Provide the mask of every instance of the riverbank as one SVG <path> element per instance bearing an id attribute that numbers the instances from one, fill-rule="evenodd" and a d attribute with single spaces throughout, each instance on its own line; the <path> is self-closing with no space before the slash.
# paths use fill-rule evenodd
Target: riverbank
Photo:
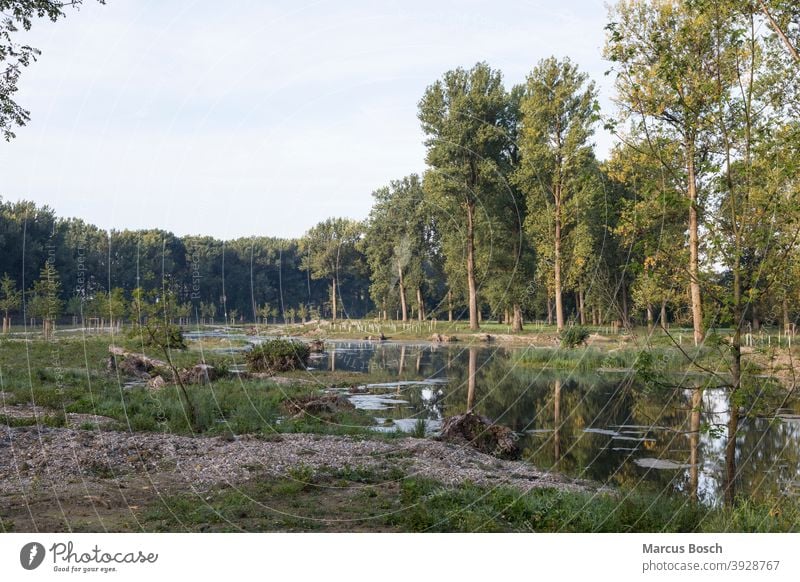
<path id="1" fill-rule="evenodd" d="M 729 510 L 715 509 L 653 494 L 616 491 L 537 470 L 526 463 L 500 460 L 464 447 L 424 439 L 404 438 L 390 442 L 348 437 L 291 434 L 265 438 L 244 437 L 233 439 L 29 427 L 0 429 L 0 466 L 10 468 L 0 483 L 0 521 L 3 531 L 581 531 L 798 531 L 796 506 L 778 501 Z"/>
<path id="2" fill-rule="evenodd" d="M 632 462 L 610 480 L 603 472 L 595 474 L 610 487 L 545 471 L 537 467 L 564 467 L 574 475 L 583 474 L 573 461 L 587 455 L 627 455 L 640 446 L 646 459 L 674 457 L 674 467 L 683 467 L 681 457 L 668 448 L 676 437 L 656 424 L 644 430 L 628 414 L 599 422 L 609 398 L 592 387 L 578 397 L 578 387 L 524 389 L 532 377 L 542 382 L 538 361 L 517 362 L 490 349 L 480 351 L 478 408 L 493 418 L 515 421 L 505 397 L 521 411 L 535 411 L 536 425 L 520 416 L 514 429 L 525 446 L 523 461 L 506 461 L 476 451 L 467 445 L 410 436 L 427 434 L 432 414 L 462 412 L 471 398 L 466 375 L 473 350 L 445 350 L 426 345 L 414 350 L 373 353 L 358 346 L 328 351 L 328 364 L 336 351 L 342 365 L 366 353 L 368 368 L 330 370 L 317 361 L 313 368 L 270 378 L 232 374 L 208 384 L 186 386 L 198 416 L 191 425 L 178 388 L 168 383 L 157 390 L 109 365 L 109 336 L 47 340 L 5 340 L 0 351 L 0 468 L 0 526 L 4 531 L 776 531 L 793 531 L 800 522 L 796 500 L 765 496 L 731 510 L 716 509 L 674 492 L 671 483 L 650 487 Z M 212 349 L 190 340 L 190 349 L 173 353 L 177 367 L 193 366 L 202 357 L 224 369 L 242 358 L 219 341 Z M 428 379 L 431 371 L 446 369 L 451 383 L 446 391 Z M 596 351 L 606 357 L 617 352 L 577 347 L 571 357 L 585 359 Z M 509 373 L 527 365 L 535 369 L 516 380 Z M 352 405 L 365 399 L 379 407 L 366 409 Z M 137 349 L 129 340 L 119 341 L 129 350 Z M 437 358 L 420 366 L 422 355 Z"/>

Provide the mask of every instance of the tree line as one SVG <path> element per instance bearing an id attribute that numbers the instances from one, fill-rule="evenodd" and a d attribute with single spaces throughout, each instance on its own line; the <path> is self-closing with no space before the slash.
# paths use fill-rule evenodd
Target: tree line
<path id="1" fill-rule="evenodd" d="M 797 5 L 780 1 L 621 1 L 610 9 L 605 51 L 615 83 L 615 111 L 600 111 L 596 84 L 568 58 L 549 57 L 537 62 L 523 83 L 506 88 L 501 72 L 484 63 L 448 71 L 426 89 L 418 104 L 418 116 L 425 139 L 427 169 L 423 174 L 400 177 L 373 192 L 374 204 L 366 221 L 331 217 L 297 239 L 252 237 L 223 242 L 209 237 L 179 237 L 161 230 L 107 232 L 76 219 L 57 219 L 51 210 L 28 202 L 4 203 L 0 209 L 0 273 L 5 273 L 0 308 L 8 315 L 21 313 L 24 289 L 28 317 L 44 313 L 98 318 L 110 322 L 126 318 L 136 291 L 153 299 L 172 294 L 176 318 L 188 321 L 279 321 L 368 316 L 384 319 L 464 319 L 475 330 L 485 318 L 502 321 L 518 332 L 532 319 L 545 320 L 561 330 L 571 323 L 662 326 L 678 323 L 691 326 L 697 344 L 715 327 L 734 327 L 736 338 L 766 321 L 790 327 L 797 313 L 798 160 L 800 156 Z M 607 160 L 598 160 L 592 138 L 602 124 L 619 138 Z"/>

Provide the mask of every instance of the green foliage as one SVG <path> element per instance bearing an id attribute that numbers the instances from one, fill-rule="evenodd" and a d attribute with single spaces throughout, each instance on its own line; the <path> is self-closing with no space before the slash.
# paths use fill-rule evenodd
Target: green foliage
<path id="1" fill-rule="evenodd" d="M 310 352 L 310 348 L 305 343 L 279 339 L 264 342 L 256 345 L 244 355 L 249 372 L 280 372 L 305 369 Z"/>
<path id="2" fill-rule="evenodd" d="M 505 207 L 506 212 L 513 212 L 513 204 L 505 195 L 503 169 L 510 144 L 507 121 L 508 96 L 503 86 L 501 73 L 482 61 L 468 70 L 461 68 L 449 71 L 427 88 L 419 104 L 418 117 L 426 137 L 426 161 L 432 168 L 425 176 L 425 188 L 441 209 L 440 221 L 445 225 L 441 232 L 450 289 L 456 288 L 468 298 L 470 326 L 473 330 L 478 327 L 477 264 L 481 254 L 490 248 L 492 221 L 503 206 L 497 203 L 502 200 L 509 202 Z"/>
<path id="3" fill-rule="evenodd" d="M 331 315 L 334 320 L 338 317 L 339 311 L 343 306 L 339 305 L 340 289 L 342 282 L 366 270 L 362 255 L 358 250 L 358 243 L 362 235 L 362 225 L 357 221 L 344 218 L 330 218 L 311 228 L 300 241 L 300 251 L 302 255 L 301 268 L 309 272 L 311 279 L 325 279 L 331 281 Z"/>
<path id="4" fill-rule="evenodd" d="M 54 321 L 60 314 L 63 304 L 60 298 L 61 282 L 51 256 L 45 263 L 40 272 L 39 278 L 34 284 L 28 306 L 28 312 L 33 316 L 48 321 Z"/>
<path id="5" fill-rule="evenodd" d="M 83 0 L 73 0 L 66 2 L 59 0 L 4 0 L 0 5 L 2 16 L 0 23 L 0 54 L 2 58 L 3 73 L 0 77 L 0 133 L 7 142 L 16 136 L 12 128 L 25 126 L 29 119 L 29 113 L 12 98 L 18 89 L 17 83 L 23 69 L 35 61 L 40 53 L 38 49 L 20 41 L 17 37 L 21 30 L 29 31 L 37 18 L 46 18 L 54 23 L 65 14 L 65 8 L 69 6 L 78 7 Z M 102 4 L 106 0 L 97 0 Z"/>
<path id="6" fill-rule="evenodd" d="M 0 310 L 4 313 L 5 317 L 8 317 L 9 312 L 17 309 L 21 303 L 21 293 L 17 290 L 15 280 L 10 277 L 7 273 L 5 273 L 0 281 Z"/>
<path id="7" fill-rule="evenodd" d="M 426 423 L 424 418 L 418 418 L 415 423 L 413 429 L 411 432 L 411 436 L 418 438 L 425 438 L 426 434 Z"/>
<path id="8" fill-rule="evenodd" d="M 574 348 L 581 345 L 585 345 L 590 335 L 589 330 L 584 327 L 575 325 L 566 328 L 559 334 L 560 344 L 562 348 Z"/>
<path id="9" fill-rule="evenodd" d="M 370 292 L 374 303 L 379 309 L 393 312 L 399 308 L 403 322 L 409 318 L 410 291 L 426 286 L 426 274 L 437 269 L 439 258 L 435 252 L 436 246 L 431 239 L 435 234 L 433 225 L 435 210 L 426 200 L 418 175 L 410 175 L 374 192 L 375 202 L 370 214 L 365 236 L 361 243 L 369 264 L 371 281 Z"/>
<path id="10" fill-rule="evenodd" d="M 513 179 L 527 195 L 528 214 L 526 228 L 539 256 L 549 259 L 543 279 L 556 300 L 556 318 L 560 329 L 566 317 L 561 302 L 563 289 L 580 287 L 595 245 L 588 212 L 592 207 L 593 192 L 600 189 L 600 184 L 589 180 L 590 175 L 597 172 L 590 139 L 597 116 L 597 93 L 593 82 L 568 59 L 561 61 L 551 57 L 539 62 L 526 80 L 520 105 L 521 120 L 520 145 L 522 159 Z"/>
<path id="11" fill-rule="evenodd" d="M 657 501 L 646 495 L 634 494 L 624 495 L 621 499 L 613 495 L 592 495 L 584 493 L 570 493 L 553 489 L 534 489 L 526 493 L 503 487 L 487 489 L 469 483 L 453 489 L 434 482 L 418 479 L 409 479 L 402 482 L 402 501 L 407 510 L 388 517 L 391 522 L 401 526 L 404 531 L 435 532 L 689 532 L 699 531 L 706 510 L 691 505 L 678 498 L 664 498 Z"/>
<path id="12" fill-rule="evenodd" d="M 800 532 L 800 507 L 795 500 L 790 497 L 782 497 L 756 501 L 745 498 L 739 498 L 733 508 L 724 508 L 710 514 L 709 518 L 704 525 L 705 531 L 714 532 L 759 533 Z"/>

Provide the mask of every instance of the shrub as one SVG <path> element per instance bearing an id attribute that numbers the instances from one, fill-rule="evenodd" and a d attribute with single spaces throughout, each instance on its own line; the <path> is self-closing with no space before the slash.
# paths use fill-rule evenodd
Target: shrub
<path id="1" fill-rule="evenodd" d="M 562 331 L 560 334 L 560 339 L 561 347 L 566 348 L 573 348 L 586 343 L 586 341 L 590 335 L 588 330 L 581 326 L 570 326 Z"/>
<path id="2" fill-rule="evenodd" d="M 249 372 L 270 372 L 289 371 L 299 369 L 305 369 L 310 351 L 309 347 L 305 343 L 286 340 L 276 339 L 255 346 L 245 354 L 245 359 Z"/>

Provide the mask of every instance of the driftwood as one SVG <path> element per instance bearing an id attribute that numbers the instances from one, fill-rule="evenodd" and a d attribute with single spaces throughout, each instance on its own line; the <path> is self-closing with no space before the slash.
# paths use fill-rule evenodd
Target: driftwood
<path id="1" fill-rule="evenodd" d="M 452 336 L 436 333 L 431 336 L 430 341 L 437 343 L 451 343 L 459 341 L 456 336 Z"/>
<path id="2" fill-rule="evenodd" d="M 319 353 L 324 352 L 324 341 L 321 339 L 314 339 L 307 343 L 310 353 Z"/>
<path id="3" fill-rule="evenodd" d="M 338 394 L 324 394 L 320 395 L 308 395 L 295 397 L 288 400 L 283 403 L 285 409 L 297 419 L 307 414 L 314 416 L 327 415 L 332 415 L 340 412 L 344 410 L 352 410 L 356 407 L 345 397 Z"/>
<path id="4" fill-rule="evenodd" d="M 110 346 L 107 366 L 110 371 L 118 370 L 123 374 L 146 380 L 149 388 L 158 389 L 169 383 L 178 383 L 174 373 L 168 363 L 158 359 L 150 358 L 142 354 L 130 352 L 115 346 Z M 200 363 L 190 368 L 185 368 L 178 370 L 179 379 L 184 384 L 207 384 L 226 375 L 212 366 Z"/>
<path id="5" fill-rule="evenodd" d="M 114 371 L 118 370 L 124 374 L 141 378 L 148 379 L 152 377 L 154 372 L 158 373 L 169 369 L 169 365 L 165 362 L 160 360 L 147 357 L 143 354 L 139 354 L 128 352 L 121 348 L 116 346 L 109 346 L 109 355 L 107 366 L 110 371 Z"/>
<path id="6" fill-rule="evenodd" d="M 191 368 L 179 370 L 180 379 L 187 384 L 208 384 L 226 375 L 213 366 L 206 364 L 197 364 Z"/>
<path id="7" fill-rule="evenodd" d="M 472 412 L 450 417 L 444 421 L 439 438 L 444 441 L 462 444 L 466 443 L 482 452 L 506 459 L 514 459 L 519 457 L 520 451 L 515 433 L 507 427 L 493 423 L 490 419 Z"/>

